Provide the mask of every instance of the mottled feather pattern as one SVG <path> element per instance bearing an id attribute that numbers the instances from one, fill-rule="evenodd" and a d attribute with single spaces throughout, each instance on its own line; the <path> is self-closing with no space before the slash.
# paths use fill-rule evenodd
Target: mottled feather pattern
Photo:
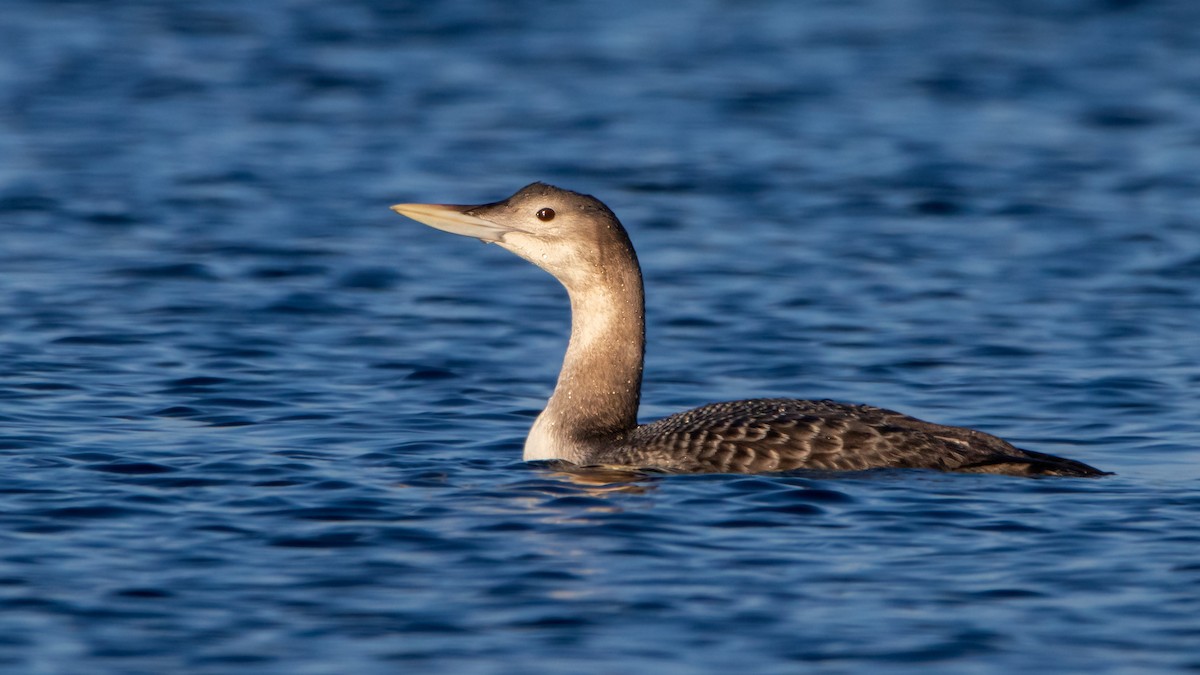
<path id="1" fill-rule="evenodd" d="M 1090 476 L 1104 473 L 1079 462 L 1018 449 L 1000 438 L 969 429 L 929 423 L 897 412 L 870 406 L 846 404 L 828 400 L 758 399 L 710 404 L 634 428 L 625 443 L 597 451 L 594 463 L 650 467 L 683 472 L 757 473 L 800 469 L 842 471 L 884 467 L 1021 475 L 1055 475 Z"/>

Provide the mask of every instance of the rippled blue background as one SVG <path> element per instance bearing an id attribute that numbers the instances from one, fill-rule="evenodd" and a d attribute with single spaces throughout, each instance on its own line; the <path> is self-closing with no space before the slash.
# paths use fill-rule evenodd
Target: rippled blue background
<path id="1" fill-rule="evenodd" d="M 532 2 L 92 2 L 9 0 L 0 28 L 0 669 L 16 673 L 756 672 L 1141 673 L 1200 669 L 1200 220 L 1200 5 L 1188 1 Z M 400 219 L 385 208 L 396 201 L 491 202 L 536 179 L 598 195 L 629 227 L 647 274 L 649 337 L 644 419 L 718 399 L 777 394 L 867 402 L 1000 434 L 1028 448 L 1070 456 L 1119 474 L 1102 480 L 1034 480 L 899 471 L 847 476 L 584 476 L 519 461 L 524 432 L 551 390 L 567 335 L 566 295 L 548 276 L 509 254 Z"/>

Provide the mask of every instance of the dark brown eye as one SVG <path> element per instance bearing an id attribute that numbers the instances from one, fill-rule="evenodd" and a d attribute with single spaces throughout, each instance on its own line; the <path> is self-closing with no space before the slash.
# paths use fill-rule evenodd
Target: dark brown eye
<path id="1" fill-rule="evenodd" d="M 536 217 L 540 220 L 545 221 L 549 221 L 553 219 L 556 215 L 554 210 L 549 208 L 542 208 L 536 212 Z"/>

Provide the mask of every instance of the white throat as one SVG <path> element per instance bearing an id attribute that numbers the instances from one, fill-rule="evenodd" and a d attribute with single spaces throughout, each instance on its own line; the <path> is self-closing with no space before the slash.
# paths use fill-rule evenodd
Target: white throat
<path id="1" fill-rule="evenodd" d="M 563 459 L 571 462 L 570 455 L 575 453 L 566 452 L 566 441 L 558 438 L 556 423 L 543 411 L 536 419 L 526 439 L 524 446 L 524 461 Z"/>

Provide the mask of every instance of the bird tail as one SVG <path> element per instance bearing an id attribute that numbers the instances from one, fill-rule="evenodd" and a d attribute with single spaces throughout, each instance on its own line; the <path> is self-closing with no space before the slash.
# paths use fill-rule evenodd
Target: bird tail
<path id="1" fill-rule="evenodd" d="M 1001 455 L 960 467 L 959 471 L 1025 476 L 1099 477 L 1114 474 L 1096 468 L 1081 462 L 1033 451 L 1020 450 L 1020 455 Z"/>

